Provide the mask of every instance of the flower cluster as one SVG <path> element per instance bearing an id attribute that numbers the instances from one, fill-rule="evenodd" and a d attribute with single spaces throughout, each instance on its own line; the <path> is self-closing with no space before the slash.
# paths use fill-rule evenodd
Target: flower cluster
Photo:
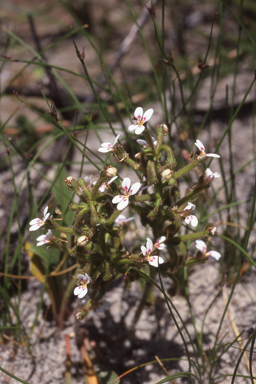
<path id="1" fill-rule="evenodd" d="M 104 165 L 95 181 L 91 181 L 92 176 L 81 177 L 77 180 L 71 176 L 64 179 L 67 186 L 76 196 L 77 200 L 69 205 L 70 210 L 77 213 L 72 227 L 60 226 L 45 207 L 43 219 L 36 218 L 31 221 L 29 230 L 34 231 L 46 225 L 48 232 L 37 238 L 37 246 L 50 244 L 78 259 L 84 274 L 77 274 L 78 282 L 73 294 L 82 300 L 83 309 L 76 311 L 76 318 L 83 319 L 90 308 L 97 311 L 107 307 L 104 303 L 104 294 L 120 276 L 125 276 L 125 281 L 129 280 L 129 271 L 149 265 L 146 271 L 151 270 L 151 276 L 154 276 L 154 268 L 159 268 L 160 273 L 167 277 L 176 272 L 175 259 L 179 259 L 178 268 L 189 265 L 191 258 L 187 259 L 185 243 L 196 241 L 197 253 L 193 259 L 193 263 L 199 263 L 201 259 L 213 258 L 218 261 L 221 256 L 219 252 L 213 251 L 207 252 L 206 243 L 200 239 L 216 235 L 215 224 L 208 224 L 205 228 L 197 231 L 199 224 L 198 218 L 192 212 L 197 208 L 194 203 L 202 190 L 209 187 L 214 180 L 220 177 L 219 173 L 206 169 L 205 174 L 200 176 L 192 188 L 187 190 L 184 196 L 179 196 L 178 186 L 179 179 L 192 170 L 199 167 L 208 157 L 219 158 L 219 154 L 211 153 L 207 154 L 204 146 L 198 138 L 195 143 L 197 150 L 191 157 L 183 168 L 176 170 L 177 162 L 171 147 L 164 143 L 169 128 L 164 124 L 157 125 L 155 138 L 151 135 L 148 123 L 154 112 L 152 107 L 144 112 L 140 106 L 134 111 L 133 122 L 127 129 L 137 135 L 143 134 L 144 139 L 138 139 L 137 143 L 142 146 L 141 151 L 133 157 L 126 152 L 119 139 L 120 135 L 114 136 L 113 143 L 103 142 L 98 151 L 105 154 L 110 153 L 119 161 L 133 169 L 136 173 L 137 181 L 132 182 L 128 176 L 121 181 L 117 174 L 117 169 L 110 165 Z M 129 230 L 130 223 L 135 217 L 122 214 L 129 204 L 129 209 L 136 214 L 136 222 L 132 226 L 137 232 L 139 220 L 142 226 L 152 233 L 152 238 L 147 237 L 143 246 L 139 245 L 135 235 L 133 243 L 128 243 L 126 236 Z M 52 230 L 61 232 L 61 240 L 52 235 Z M 187 224 L 185 235 L 180 228 L 183 223 Z M 62 244 L 71 238 L 70 245 Z M 135 279 L 131 276 L 129 282 Z M 162 250 L 163 258 L 159 255 Z"/>

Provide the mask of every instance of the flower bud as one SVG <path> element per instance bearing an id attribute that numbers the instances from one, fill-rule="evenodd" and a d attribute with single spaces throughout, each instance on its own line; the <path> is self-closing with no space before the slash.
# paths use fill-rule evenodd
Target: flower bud
<path id="1" fill-rule="evenodd" d="M 64 182 L 69 186 L 67 187 L 71 187 L 71 183 L 73 179 L 73 177 L 72 176 L 68 176 L 65 180 L 64 178 Z"/>
<path id="2" fill-rule="evenodd" d="M 173 171 L 169 169 L 165 169 L 162 173 L 162 177 L 167 180 L 169 180 L 172 176 L 174 172 L 175 171 Z"/>
<path id="3" fill-rule="evenodd" d="M 160 125 L 162 128 L 164 136 L 165 135 L 167 135 L 169 131 L 168 126 L 166 124 L 162 124 Z"/>
<path id="4" fill-rule="evenodd" d="M 116 168 L 111 166 L 110 164 L 106 170 L 106 177 L 111 178 L 115 176 L 116 176 L 117 170 Z"/>
<path id="5" fill-rule="evenodd" d="M 80 236 L 77 240 L 77 244 L 78 246 L 82 246 L 86 245 L 88 241 L 88 237 L 84 235 L 82 236 Z"/>
<path id="6" fill-rule="evenodd" d="M 140 159 L 141 157 L 141 152 L 137 152 L 139 153 L 135 154 L 135 156 L 133 156 L 137 159 Z"/>
<path id="7" fill-rule="evenodd" d="M 62 213 L 59 207 L 56 207 L 55 209 L 55 213 L 59 215 L 62 215 Z"/>
<path id="8" fill-rule="evenodd" d="M 208 227 L 209 234 L 210 233 L 212 236 L 216 235 L 217 231 L 217 228 L 214 226 L 210 226 L 212 227 Z"/>

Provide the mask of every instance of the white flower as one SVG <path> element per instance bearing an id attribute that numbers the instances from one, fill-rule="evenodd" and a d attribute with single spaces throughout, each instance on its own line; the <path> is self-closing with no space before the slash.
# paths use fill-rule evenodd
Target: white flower
<path id="1" fill-rule="evenodd" d="M 82 298 L 86 295 L 88 291 L 87 284 L 89 284 L 91 282 L 91 278 L 85 273 L 84 275 L 80 274 L 76 277 L 80 280 L 79 283 L 80 285 L 75 288 L 74 291 L 74 295 L 78 296 L 78 298 Z"/>
<path id="2" fill-rule="evenodd" d="M 221 175 L 217 172 L 213 173 L 208 167 L 205 171 L 205 177 L 208 181 L 212 181 L 216 178 L 219 178 L 220 176 Z"/>
<path id="3" fill-rule="evenodd" d="M 193 211 L 196 207 L 197 206 L 191 203 L 189 201 L 186 206 L 183 210 L 183 211 L 190 210 L 188 211 Z"/>
<path id="4" fill-rule="evenodd" d="M 154 109 L 148 109 L 143 115 L 143 110 L 141 107 L 137 107 L 134 113 L 134 117 L 136 121 L 136 123 L 129 126 L 128 129 L 130 131 L 135 131 L 135 134 L 140 135 L 145 129 L 144 123 L 148 121 L 151 117 L 154 111 L 152 110 Z"/>
<path id="5" fill-rule="evenodd" d="M 206 253 L 207 249 L 207 247 L 204 241 L 200 240 L 196 240 L 196 248 L 202 252 L 206 257 L 214 258 L 215 260 L 219 260 L 221 256 L 221 254 L 219 252 L 215 251 L 211 251 Z"/>
<path id="6" fill-rule="evenodd" d="M 138 144 L 142 145 L 144 147 L 142 148 L 149 147 L 150 147 L 148 143 L 147 142 L 147 141 L 141 139 L 137 139 L 139 140 L 136 140 Z M 158 145 L 157 144 L 157 141 L 153 136 L 152 139 L 154 146 Z"/>
<path id="7" fill-rule="evenodd" d="M 203 144 L 200 140 L 196 140 L 195 144 L 198 148 L 200 151 L 200 156 L 198 157 L 202 158 L 207 157 L 212 157 L 219 158 L 221 157 L 217 154 L 206 154 L 204 145 Z"/>
<path id="8" fill-rule="evenodd" d="M 196 227 L 198 224 L 198 220 L 196 216 L 192 215 L 189 215 L 185 217 L 185 223 L 189 225 L 189 224 L 193 226 L 194 227 Z M 188 202 L 186 207 L 183 210 L 184 212 L 189 211 L 189 212 L 193 211 L 196 207 L 195 205 L 189 202 Z"/>
<path id="9" fill-rule="evenodd" d="M 103 148 L 99 148 L 98 151 L 104 153 L 111 152 L 109 151 L 114 151 L 114 148 L 120 136 L 119 134 L 118 137 L 117 135 L 113 144 L 112 144 L 108 142 L 102 143 L 101 146 Z"/>
<path id="10" fill-rule="evenodd" d="M 49 218 L 50 214 L 51 213 L 47 213 L 48 211 L 48 206 L 46 206 L 44 210 L 44 216 L 42 220 L 38 218 L 33 219 L 29 224 L 31 227 L 30 226 L 29 231 L 34 231 L 38 229 L 42 226 L 45 225 L 46 220 Z"/>
<path id="11" fill-rule="evenodd" d="M 156 243 L 154 244 L 154 248 L 157 249 L 162 250 L 166 248 L 167 247 L 165 243 L 164 245 L 164 240 L 165 242 L 166 238 L 165 236 L 161 236 L 161 237 L 157 239 Z"/>
<path id="12" fill-rule="evenodd" d="M 107 182 L 105 182 L 100 186 L 99 190 L 102 194 L 103 193 L 108 189 L 109 184 L 110 184 L 117 178 L 119 177 L 117 176 L 115 176 L 112 178 Z"/>
<path id="13" fill-rule="evenodd" d="M 36 240 L 38 241 L 37 246 L 41 246 L 47 243 L 50 243 L 51 241 L 52 234 L 51 230 L 47 230 L 49 231 L 44 235 L 39 236 Z"/>
<path id="14" fill-rule="evenodd" d="M 117 206 L 117 210 L 122 210 L 128 206 L 129 202 L 129 197 L 132 195 L 136 194 L 139 190 L 141 186 L 141 183 L 138 182 L 134 183 L 131 187 L 131 180 L 128 178 L 124 178 L 123 182 L 122 183 L 122 187 L 124 191 L 125 194 L 123 195 L 118 195 L 113 198 L 112 201 L 113 204 L 118 204 Z"/>
<path id="15" fill-rule="evenodd" d="M 145 246 L 141 246 L 141 250 L 144 257 L 146 257 L 146 261 L 148 261 L 150 265 L 155 266 L 153 267 L 158 267 L 158 264 L 160 264 L 164 263 L 164 261 L 161 257 L 155 256 L 150 256 L 154 249 L 153 243 L 151 239 L 149 238 L 147 238 L 146 248 Z M 157 246 L 156 247 L 157 249 Z"/>
<path id="16" fill-rule="evenodd" d="M 126 216 L 122 214 L 120 214 L 115 220 L 114 222 L 118 225 L 120 225 L 124 223 L 126 223 L 134 219 L 134 217 L 133 216 L 128 218 L 126 218 Z"/>
<path id="17" fill-rule="evenodd" d="M 185 218 L 185 223 L 189 225 L 189 224 L 193 226 L 193 227 L 197 227 L 198 223 L 198 221 L 197 217 L 193 215 L 190 215 Z"/>

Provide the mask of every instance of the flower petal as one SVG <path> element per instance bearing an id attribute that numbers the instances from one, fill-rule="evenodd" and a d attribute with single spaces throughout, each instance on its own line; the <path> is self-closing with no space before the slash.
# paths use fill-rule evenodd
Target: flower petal
<path id="1" fill-rule="evenodd" d="M 88 290 L 87 286 L 85 285 L 83 286 L 82 287 L 82 291 L 80 291 L 79 295 L 78 293 L 78 298 L 82 298 L 87 294 Z"/>
<path id="2" fill-rule="evenodd" d="M 87 284 L 91 281 L 91 277 L 86 273 L 84 275 L 84 280 L 85 280 Z"/>
<path id="3" fill-rule="evenodd" d="M 188 210 L 193 211 L 196 207 L 197 206 L 191 203 L 189 201 L 186 206 L 183 210 L 183 211 Z"/>
<path id="4" fill-rule="evenodd" d="M 80 274 L 78 274 L 77 277 L 79 280 L 84 280 L 84 275 Z"/>
<path id="5" fill-rule="evenodd" d="M 78 295 L 80 292 L 82 288 L 82 286 L 77 286 L 74 290 L 74 295 Z"/>
<path id="6" fill-rule="evenodd" d="M 205 148 L 203 144 L 200 140 L 196 140 L 195 144 L 201 152 L 205 152 Z"/>
<path id="7" fill-rule="evenodd" d="M 197 217 L 193 215 L 190 215 L 186 217 L 185 220 L 186 224 L 191 225 L 194 227 L 196 227 L 198 225 L 198 221 Z"/>
<path id="8" fill-rule="evenodd" d="M 103 147 L 101 148 L 99 148 L 98 151 L 102 153 L 106 153 L 111 151 L 111 148 L 107 147 L 108 148 Z"/>
<path id="9" fill-rule="evenodd" d="M 207 249 L 206 243 L 204 241 L 200 240 L 196 240 L 196 248 L 202 252 L 203 253 L 205 253 Z"/>
<path id="10" fill-rule="evenodd" d="M 221 254 L 219 252 L 215 251 L 211 251 L 207 253 L 206 252 L 206 256 L 207 256 L 216 260 L 219 260 L 221 256 Z"/>
<path id="11" fill-rule="evenodd" d="M 145 140 L 139 139 L 137 140 L 136 140 L 138 144 L 142 145 L 143 146 L 147 146 L 147 142 Z"/>
<path id="12" fill-rule="evenodd" d="M 127 192 L 129 191 L 131 184 L 131 180 L 128 178 L 124 178 L 122 184 L 122 188 Z"/>
<path id="13" fill-rule="evenodd" d="M 112 144 L 109 142 L 105 142 L 100 145 L 103 147 L 108 147 L 106 148 L 112 147 Z"/>
<path id="14" fill-rule="evenodd" d="M 44 217 L 45 217 L 48 211 L 48 206 L 46 206 L 44 210 Z"/>
<path id="15" fill-rule="evenodd" d="M 121 134 L 117 135 L 113 144 L 112 147 L 114 147 L 118 140 L 121 135 L 119 135 Z"/>
<path id="16" fill-rule="evenodd" d="M 143 117 L 143 121 L 146 122 L 151 118 L 154 111 L 151 107 L 150 109 L 149 109 L 144 113 Z"/>
<path id="17" fill-rule="evenodd" d="M 191 222 L 190 222 L 193 227 L 197 227 L 198 223 L 198 220 L 196 216 L 192 215 L 190 215 L 191 219 Z"/>
<path id="18" fill-rule="evenodd" d="M 142 124 L 142 126 L 137 126 L 139 127 L 135 129 L 135 134 L 139 135 L 140 134 L 145 130 L 145 128 Z"/>
<path id="19" fill-rule="evenodd" d="M 128 131 L 133 131 L 138 128 L 138 125 L 137 124 L 133 124 L 128 127 Z"/>
<path id="20" fill-rule="evenodd" d="M 125 196 L 121 195 L 119 195 L 115 196 L 112 200 L 113 205 L 114 204 L 118 204 L 119 203 L 123 200 Z"/>
<path id="21" fill-rule="evenodd" d="M 50 214 L 51 213 L 47 213 L 44 217 L 44 221 L 43 219 L 44 222 L 49 218 Z"/>
<path id="22" fill-rule="evenodd" d="M 36 218 L 32 220 L 31 220 L 29 224 L 30 225 L 32 225 L 41 224 L 42 226 L 43 222 L 40 218 Z"/>
<path id="23" fill-rule="evenodd" d="M 44 245 L 50 241 L 43 240 L 45 241 L 39 241 L 36 245 L 36 246 L 40 246 Z"/>
<path id="24" fill-rule="evenodd" d="M 209 153 L 211 154 L 206 154 L 206 158 L 207 157 L 220 158 L 220 155 L 216 154 L 213 154 Z"/>
<path id="25" fill-rule="evenodd" d="M 128 197 L 124 197 L 122 201 L 117 205 L 117 210 L 121 210 L 125 209 L 128 205 L 129 203 L 129 199 Z"/>
<path id="26" fill-rule="evenodd" d="M 143 109 L 141 107 L 137 107 L 134 113 L 134 115 L 137 120 L 141 120 L 143 116 Z"/>
<path id="27" fill-rule="evenodd" d="M 30 227 L 29 230 L 30 231 L 35 231 L 39 229 L 40 227 L 44 225 L 44 223 L 40 223 L 42 224 L 37 224 Z"/>
<path id="28" fill-rule="evenodd" d="M 111 184 L 114 180 L 118 178 L 118 176 L 113 176 L 115 177 L 111 178 L 107 184 L 107 185 Z"/>
<path id="29" fill-rule="evenodd" d="M 149 238 L 147 238 L 146 247 L 148 252 L 151 253 L 153 250 L 153 243 L 151 239 Z"/>
<path id="30" fill-rule="evenodd" d="M 155 256 L 151 256 L 153 257 L 149 257 L 148 260 L 149 264 L 155 267 L 158 267 L 158 264 L 160 264 L 164 263 L 164 261 L 161 257 Z"/>
<path id="31" fill-rule="evenodd" d="M 36 241 L 42 241 L 46 239 L 46 235 L 42 235 L 37 238 L 36 237 Z"/>
<path id="32" fill-rule="evenodd" d="M 141 246 L 141 250 L 143 254 L 143 256 L 146 256 L 147 254 L 147 248 L 145 246 Z"/>
<path id="33" fill-rule="evenodd" d="M 139 190 L 141 186 L 141 183 L 139 182 L 135 182 L 137 183 L 134 183 L 130 189 L 130 195 L 132 195 L 136 194 Z"/>
<path id="34" fill-rule="evenodd" d="M 164 244 L 164 242 L 166 239 L 166 237 L 165 236 L 161 236 L 161 237 L 157 239 L 156 243 L 154 244 L 154 248 L 161 250 L 166 248 L 167 246 L 168 245 Z"/>

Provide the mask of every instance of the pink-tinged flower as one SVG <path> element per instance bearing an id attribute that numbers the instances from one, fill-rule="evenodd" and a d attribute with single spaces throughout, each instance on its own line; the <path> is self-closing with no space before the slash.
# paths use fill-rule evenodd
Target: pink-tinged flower
<path id="1" fill-rule="evenodd" d="M 80 274 L 76 277 L 80 280 L 79 283 L 80 285 L 76 287 L 74 291 L 74 295 L 78 296 L 78 298 L 82 298 L 87 294 L 88 290 L 87 285 L 91 282 L 91 278 L 85 273 L 84 275 Z"/>
<path id="2" fill-rule="evenodd" d="M 212 182 L 215 179 L 220 177 L 220 174 L 218 172 L 214 172 L 214 174 L 208 167 L 205 171 L 205 177 L 208 181 Z"/>
<path id="3" fill-rule="evenodd" d="M 220 158 L 221 157 L 217 154 L 206 154 L 204 145 L 203 144 L 200 140 L 196 140 L 195 144 L 198 148 L 200 150 L 200 154 L 199 158 L 210 157 Z"/>
<path id="4" fill-rule="evenodd" d="M 121 225 L 126 223 L 132 220 L 134 220 L 134 217 L 133 216 L 128 218 L 122 214 L 121 214 L 115 219 L 115 223 L 118 225 Z"/>
<path id="5" fill-rule="evenodd" d="M 189 225 L 192 225 L 193 227 L 197 227 L 198 223 L 198 221 L 197 217 L 193 215 L 190 215 L 185 218 L 185 223 Z"/>
<path id="6" fill-rule="evenodd" d="M 148 143 L 147 142 L 147 141 L 141 139 L 137 139 L 139 140 L 136 140 L 138 144 L 142 145 L 144 147 L 142 148 L 149 147 L 150 147 Z M 154 146 L 158 145 L 157 144 L 157 141 L 153 136 L 152 139 Z"/>
<path id="7" fill-rule="evenodd" d="M 43 226 L 49 217 L 50 215 L 51 214 L 46 212 L 48 212 L 48 206 L 46 206 L 44 210 L 44 216 L 42 220 L 38 218 L 33 219 L 29 224 L 31 227 L 30 226 L 29 231 L 34 231 L 38 229 Z"/>
<path id="8" fill-rule="evenodd" d="M 144 122 L 145 124 L 151 117 L 154 111 L 152 110 L 154 109 L 149 109 L 144 113 L 143 114 L 143 110 L 141 107 L 137 107 L 134 113 L 134 118 L 136 121 L 136 123 L 129 126 L 128 129 L 130 131 L 135 131 L 135 134 L 139 135 L 140 134 L 145 130 Z"/>
<path id="9" fill-rule="evenodd" d="M 129 202 L 129 197 L 132 195 L 136 194 L 139 190 L 141 186 L 141 183 L 137 182 L 132 185 L 131 184 L 131 180 L 128 178 L 124 178 L 124 179 L 122 183 L 122 187 L 124 191 L 124 195 L 118 195 L 113 198 L 112 201 L 113 204 L 118 204 L 117 206 L 117 210 L 122 210 L 128 206 Z"/>
<path id="10" fill-rule="evenodd" d="M 43 245 L 51 242 L 52 233 L 51 230 L 47 230 L 49 231 L 44 235 L 39 236 L 36 240 L 38 241 L 37 246 L 41 246 Z"/>
<path id="11" fill-rule="evenodd" d="M 207 251 L 207 247 L 204 241 L 200 240 L 196 240 L 196 247 L 198 250 L 202 252 L 205 257 L 214 258 L 212 259 L 219 260 L 221 256 L 221 254 L 219 252 L 215 251 L 205 252 Z"/>
<path id="12" fill-rule="evenodd" d="M 196 216 L 192 215 L 189 215 L 185 217 L 185 223 L 194 227 L 196 227 L 198 224 L 198 220 Z M 193 211 L 196 207 L 195 205 L 189 202 L 188 202 L 186 207 L 183 210 L 184 212 L 189 211 L 189 212 Z"/>
<path id="13" fill-rule="evenodd" d="M 150 256 L 151 254 L 154 250 L 154 248 L 152 240 L 149 238 L 147 238 L 146 247 L 145 246 L 141 246 L 141 250 L 144 257 L 146 257 L 146 261 L 148 261 L 150 265 L 155 266 L 153 267 L 158 267 L 158 264 L 160 264 L 164 263 L 164 261 L 161 257 L 155 256 L 154 255 Z"/>
<path id="14" fill-rule="evenodd" d="M 102 143 L 101 146 L 103 148 L 99 148 L 98 151 L 104 153 L 111 152 L 109 151 L 114 151 L 115 148 L 114 148 L 117 143 L 118 140 L 120 136 L 119 134 L 118 137 L 117 135 L 113 144 L 112 144 L 108 142 Z"/>
<path id="15" fill-rule="evenodd" d="M 105 182 L 100 186 L 99 190 L 102 194 L 103 193 L 107 190 L 109 185 L 117 178 L 119 177 L 117 176 L 115 176 L 112 178 L 107 182 Z"/>
<path id="16" fill-rule="evenodd" d="M 154 245 L 154 249 L 157 249 L 162 250 L 166 248 L 167 247 L 165 243 L 164 243 L 166 239 L 166 237 L 165 236 L 161 236 L 161 237 L 157 239 L 156 243 Z"/>

